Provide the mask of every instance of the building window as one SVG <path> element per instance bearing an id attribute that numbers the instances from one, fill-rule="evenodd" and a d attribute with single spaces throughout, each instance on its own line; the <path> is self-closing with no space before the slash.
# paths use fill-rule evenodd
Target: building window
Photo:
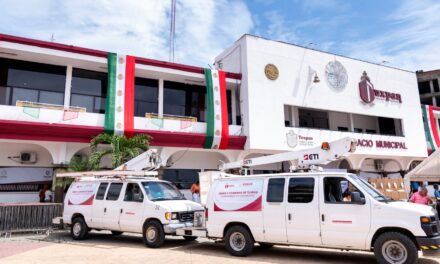
<path id="1" fill-rule="evenodd" d="M 168 81 L 164 83 L 164 106 L 163 113 L 167 115 L 185 116 L 192 117 L 196 117 L 199 122 L 205 122 L 206 107 L 205 100 L 206 88 L 203 86 L 191 85 L 180 83 Z"/>
<path id="2" fill-rule="evenodd" d="M 329 124 L 328 113 L 325 111 L 298 108 L 299 119 L 299 123 L 300 127 L 314 128 L 325 129 L 329 129 Z"/>
<path id="3" fill-rule="evenodd" d="M 422 81 L 424 82 L 419 82 L 418 84 L 419 94 L 426 94 L 431 93 L 430 85 L 430 81 Z"/>
<path id="4" fill-rule="evenodd" d="M 163 175 L 162 179 L 168 181 L 172 182 L 178 189 L 190 189 L 192 184 L 199 180 L 199 174 L 200 170 L 192 169 L 166 169 L 163 171 Z"/>
<path id="5" fill-rule="evenodd" d="M 391 118 L 379 117 L 378 118 L 379 128 L 380 134 L 385 135 L 397 135 L 395 124 L 395 120 Z"/>
<path id="6" fill-rule="evenodd" d="M 74 68 L 72 74 L 71 97 L 71 101 L 70 105 L 73 106 L 82 107 L 86 108 L 87 112 L 100 113 L 105 113 L 105 107 L 107 91 L 107 73 L 78 69 Z"/>
<path id="7" fill-rule="evenodd" d="M 16 105 L 16 101 L 27 101 L 41 103 L 60 105 L 64 105 L 64 95 L 66 76 L 66 67 L 57 66 L 45 64 L 5 59 L 0 59 L 0 104 L 9 105 Z"/>
<path id="8" fill-rule="evenodd" d="M 338 131 L 348 132 L 349 131 L 348 127 L 342 127 L 338 126 Z"/>
<path id="9" fill-rule="evenodd" d="M 153 113 L 158 114 L 158 80 L 139 78 L 135 78 L 135 91 L 134 114 L 135 116 L 144 117 L 146 113 Z"/>
<path id="10" fill-rule="evenodd" d="M 434 93 L 435 92 L 439 92 L 440 91 L 439 88 L 439 84 L 438 79 L 434 79 L 433 82 Z"/>

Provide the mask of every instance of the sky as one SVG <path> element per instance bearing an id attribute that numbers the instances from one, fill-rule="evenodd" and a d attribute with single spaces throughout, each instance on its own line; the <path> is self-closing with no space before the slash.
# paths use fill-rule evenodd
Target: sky
<path id="1" fill-rule="evenodd" d="M 177 0 L 175 62 L 205 67 L 213 62 L 215 57 L 244 34 L 248 33 L 270 39 L 282 41 L 372 62 L 379 63 L 412 71 L 440 69 L 440 0 L 434 0 L 181 0 Z M 0 33 L 51 41 L 53 36 L 55 42 L 115 52 L 168 61 L 169 58 L 170 0 L 0 0 Z"/>

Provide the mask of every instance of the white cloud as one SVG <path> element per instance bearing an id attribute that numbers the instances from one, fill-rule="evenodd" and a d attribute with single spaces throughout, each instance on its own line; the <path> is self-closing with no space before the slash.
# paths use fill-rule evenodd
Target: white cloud
<path id="1" fill-rule="evenodd" d="M 163 60 L 168 60 L 169 49 L 170 1 L 158 0 L 126 0 L 122 1 L 112 0 L 67 0 L 63 1 L 51 0 L 30 0 L 23 2 L 8 0 L 0 0 L 2 11 L 0 18 L 0 32 L 4 33 L 46 40 L 50 40 L 52 32 L 57 42 L 109 51 L 119 52 Z M 206 66 L 207 63 L 212 63 L 215 56 L 243 34 L 249 32 L 253 26 L 250 12 L 243 2 L 234 0 L 186 0 L 177 2 L 176 25 L 176 62 Z"/>
<path id="2" fill-rule="evenodd" d="M 440 69 L 440 4 L 438 1 L 424 0 L 415 1 L 405 0 L 401 7 L 391 14 L 387 19 L 394 29 L 389 32 L 380 32 L 380 35 L 369 37 L 356 41 L 350 41 L 343 43 L 343 49 L 352 57 L 365 59 L 374 62 L 389 61 L 390 65 L 413 71 L 421 69 L 425 70 Z"/>

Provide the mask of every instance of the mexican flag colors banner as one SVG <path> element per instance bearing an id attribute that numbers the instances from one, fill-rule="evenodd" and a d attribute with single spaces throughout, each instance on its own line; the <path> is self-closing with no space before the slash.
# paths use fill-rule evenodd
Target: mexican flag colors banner
<path id="1" fill-rule="evenodd" d="M 428 143 L 428 147 L 430 147 L 432 151 L 433 151 L 437 150 L 440 146 L 440 141 L 439 132 L 437 128 L 435 115 L 434 114 L 434 110 L 433 106 L 427 105 L 422 105 L 422 110 L 424 122 L 426 138 Z"/>
<path id="2" fill-rule="evenodd" d="M 135 70 L 135 57 L 112 53 L 108 53 L 108 75 L 107 96 L 105 116 L 104 129 L 106 133 L 121 135 L 132 136 L 134 131 L 134 92 Z"/>
<path id="3" fill-rule="evenodd" d="M 227 102 L 226 85 L 225 72 L 216 70 L 205 69 L 205 77 L 207 93 L 206 92 L 207 100 L 207 126 L 206 139 L 204 147 L 210 149 L 226 149 L 228 145 L 229 130 L 228 123 L 228 115 Z"/>

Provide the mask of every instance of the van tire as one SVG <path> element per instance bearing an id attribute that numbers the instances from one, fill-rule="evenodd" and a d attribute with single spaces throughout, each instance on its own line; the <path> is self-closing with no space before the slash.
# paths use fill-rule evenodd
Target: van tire
<path id="1" fill-rule="evenodd" d="M 184 241 L 194 241 L 199 237 L 193 236 L 184 236 L 182 237 L 186 240 Z"/>
<path id="2" fill-rule="evenodd" d="M 417 263 L 418 255 L 418 251 L 417 247 L 413 241 L 409 237 L 404 234 L 397 232 L 387 232 L 382 234 L 375 240 L 374 245 L 374 252 L 376 259 L 379 264 L 383 264 L 396 263 L 402 261 L 402 263 Z M 397 255 L 400 252 L 401 257 L 390 255 L 392 254 L 391 250 L 397 250 Z M 406 255 L 406 260 L 404 259 Z"/>
<path id="3" fill-rule="evenodd" d="M 152 220 L 144 224 L 143 231 L 143 238 L 144 244 L 148 247 L 153 248 L 157 248 L 162 246 L 164 242 L 165 238 L 165 235 L 162 224 L 158 221 L 156 220 Z"/>
<path id="4" fill-rule="evenodd" d="M 247 228 L 239 225 L 236 225 L 231 227 L 227 230 L 226 235 L 224 240 L 226 249 L 230 254 L 234 256 L 238 256 L 242 257 L 250 255 L 252 253 L 254 246 L 254 240 L 251 234 Z"/>
<path id="5" fill-rule="evenodd" d="M 89 229 L 83 217 L 76 217 L 72 220 L 71 231 L 71 235 L 74 240 L 83 240 L 88 237 Z"/>
<path id="6" fill-rule="evenodd" d="M 117 231 L 111 231 L 112 235 L 114 236 L 118 236 L 123 234 L 123 232 Z"/>

